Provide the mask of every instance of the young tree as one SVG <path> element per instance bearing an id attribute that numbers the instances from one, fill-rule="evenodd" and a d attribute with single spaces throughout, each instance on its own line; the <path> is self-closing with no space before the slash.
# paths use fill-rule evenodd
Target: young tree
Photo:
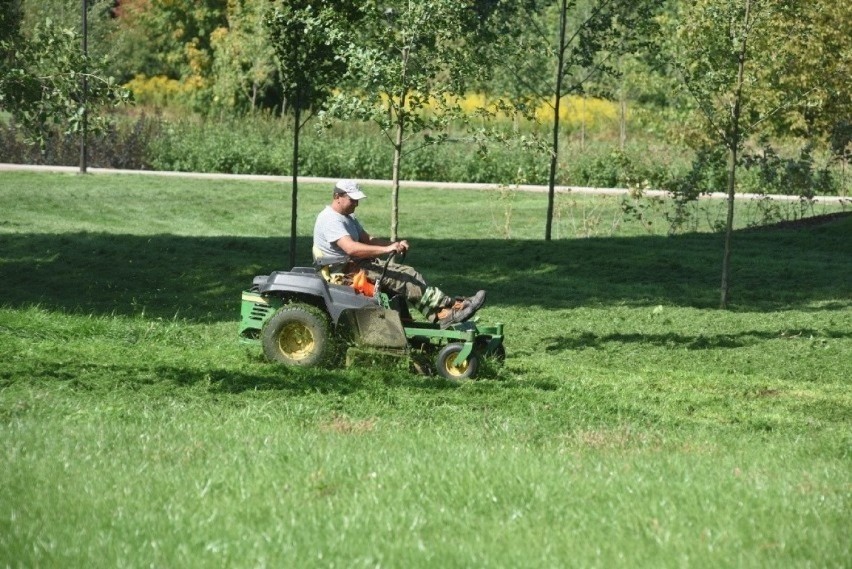
<path id="1" fill-rule="evenodd" d="M 105 75 L 106 60 L 95 60 L 83 54 L 80 30 L 58 24 L 50 19 L 39 20 L 26 30 L 21 27 L 24 15 L 19 1 L 5 2 L 0 20 L 0 109 L 10 113 L 23 128 L 29 139 L 44 148 L 46 141 L 58 132 L 65 134 L 81 132 L 88 110 L 95 110 L 106 105 L 127 102 L 128 94 L 112 78 Z M 94 131 L 107 123 L 105 116 L 95 113 L 90 116 L 89 125 Z M 86 98 L 84 102 L 81 82 L 84 78 L 88 85 Z"/>
<path id="2" fill-rule="evenodd" d="M 635 51 L 641 44 L 642 34 L 651 20 L 650 15 L 660 2 L 656 0 L 636 2 L 625 0 L 558 0 L 539 6 L 533 5 L 526 19 L 528 32 L 517 37 L 510 47 L 510 68 L 515 71 L 516 90 L 525 94 L 514 102 L 517 109 L 529 109 L 529 98 L 546 101 L 551 111 L 551 141 L 541 143 L 549 157 L 548 200 L 545 234 L 545 240 L 551 240 L 554 210 L 556 177 L 559 159 L 560 123 L 565 98 L 571 94 L 584 94 L 590 81 L 599 81 L 604 76 L 618 74 L 614 66 L 620 54 Z M 549 76 L 543 71 L 549 67 Z"/>
<path id="3" fill-rule="evenodd" d="M 240 0 L 229 2 L 226 9 L 227 25 L 218 28 L 212 32 L 210 41 L 213 53 L 212 76 L 213 107 L 228 113 L 242 114 L 264 107 L 277 85 L 277 74 L 274 51 L 264 25 L 265 18 L 269 7 L 269 0 Z"/>
<path id="4" fill-rule="evenodd" d="M 395 241 L 399 231 L 399 190 L 402 166 L 406 146 L 413 136 L 425 133 L 424 143 L 432 143 L 445 139 L 448 125 L 462 115 L 457 99 L 467 84 L 488 71 L 482 55 L 488 51 L 477 49 L 477 39 L 489 31 L 485 23 L 501 8 L 498 2 L 468 2 L 456 0 L 395 0 L 386 2 L 371 1 L 362 3 L 364 17 L 356 35 L 351 38 L 343 51 L 348 65 L 347 78 L 350 89 L 335 96 L 329 104 L 328 116 L 375 122 L 393 148 L 392 185 L 390 235 Z"/>
<path id="5" fill-rule="evenodd" d="M 344 41 L 348 36 L 347 31 L 360 17 L 360 13 L 351 2 L 340 0 L 278 0 L 266 18 L 266 23 L 277 59 L 287 108 L 293 115 L 293 147 L 292 166 L 290 265 L 296 264 L 296 236 L 298 196 L 299 147 L 300 134 L 305 124 L 322 105 L 345 72 L 346 66 L 340 55 L 344 48 Z"/>
<path id="6" fill-rule="evenodd" d="M 790 50 L 797 44 L 789 39 L 806 32 L 802 17 L 802 1 L 762 0 L 696 0 L 687 4 L 679 4 L 674 27 L 668 31 L 668 55 L 698 110 L 705 135 L 724 147 L 728 155 L 727 191 L 728 195 L 721 282 L 720 307 L 726 308 L 729 301 L 733 227 L 735 208 L 736 174 L 744 141 L 770 124 L 770 118 L 785 108 L 794 106 L 802 100 L 804 93 L 786 89 L 783 85 L 795 59 Z"/>

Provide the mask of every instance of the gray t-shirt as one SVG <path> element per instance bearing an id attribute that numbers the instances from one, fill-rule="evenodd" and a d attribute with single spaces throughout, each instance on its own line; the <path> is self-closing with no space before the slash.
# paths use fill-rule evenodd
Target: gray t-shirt
<path id="1" fill-rule="evenodd" d="M 326 206 L 317 217 L 315 224 L 313 241 L 315 262 L 321 265 L 327 265 L 347 262 L 349 258 L 336 242 L 341 238 L 348 235 L 355 241 L 359 241 L 363 228 L 353 215 L 345 216 L 337 212 L 330 206 Z M 317 258 L 318 252 L 321 256 Z"/>

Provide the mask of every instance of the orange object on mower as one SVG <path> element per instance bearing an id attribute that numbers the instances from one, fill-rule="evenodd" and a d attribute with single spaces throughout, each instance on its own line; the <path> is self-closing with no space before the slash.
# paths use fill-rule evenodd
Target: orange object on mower
<path id="1" fill-rule="evenodd" d="M 366 296 L 373 297 L 375 292 L 374 283 L 369 280 L 366 272 L 362 269 L 353 277 L 352 286 L 355 291 Z"/>

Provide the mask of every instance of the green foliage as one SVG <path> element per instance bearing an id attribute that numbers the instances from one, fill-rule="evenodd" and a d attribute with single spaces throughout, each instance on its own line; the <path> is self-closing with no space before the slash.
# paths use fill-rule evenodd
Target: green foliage
<path id="1" fill-rule="evenodd" d="M 278 1 L 267 13 L 264 21 L 276 58 L 288 109 L 319 109 L 330 94 L 331 89 L 337 86 L 346 70 L 346 63 L 341 54 L 351 40 L 349 31 L 354 30 L 362 13 L 350 3 L 337 0 L 326 0 L 322 2 L 299 1 Z"/>
<path id="2" fill-rule="evenodd" d="M 276 72 L 270 69 L 270 46 L 258 24 L 259 15 L 274 4 L 263 0 L 185 2 L 126 0 L 117 5 L 104 0 L 90 1 L 90 48 L 96 56 L 111 55 L 108 70 L 121 84 L 137 78 L 175 81 L 180 87 L 179 106 L 204 113 L 241 113 L 252 108 L 281 108 L 282 94 Z M 772 91 L 764 91 L 757 118 L 775 137 L 802 136 L 822 151 L 830 144 L 840 158 L 847 150 L 849 137 L 843 135 L 852 100 L 846 85 L 852 53 L 846 32 L 852 11 L 847 2 L 815 1 L 778 3 L 780 18 L 768 21 L 771 33 L 785 36 L 781 50 L 756 46 L 764 54 L 756 75 L 775 82 Z M 683 128 L 690 122 L 692 97 L 683 98 L 673 87 L 682 75 L 668 60 L 679 12 L 688 5 L 669 1 L 659 14 L 630 19 L 640 11 L 655 8 L 658 2 L 628 2 L 630 10 L 612 17 L 621 3 L 579 0 L 566 3 L 571 9 L 571 24 L 581 24 L 599 7 L 611 29 L 599 39 L 605 47 L 596 60 L 617 73 L 613 76 L 586 75 L 583 90 L 623 102 L 634 117 L 652 105 L 654 114 L 642 116 L 642 128 L 685 141 L 702 142 L 697 129 Z M 475 73 L 455 74 L 468 85 L 466 89 L 485 87 L 488 98 L 506 95 L 519 99 L 533 93 L 548 93 L 555 71 L 540 40 L 553 41 L 558 5 L 554 2 L 507 2 L 487 0 L 467 3 L 461 15 L 466 45 L 473 46 L 464 57 L 491 57 L 491 64 Z M 47 18 L 74 29 L 79 21 L 79 4 L 71 0 L 6 0 L 2 14 L 5 21 L 21 20 L 26 35 Z M 341 1 L 310 4 L 315 8 L 327 4 L 352 23 L 358 20 L 353 15 L 376 9 L 376 25 L 389 26 L 381 10 L 391 8 L 399 19 L 404 4 Z M 307 37 L 331 43 L 335 36 L 326 29 Z M 730 21 L 720 17 L 714 29 L 728 30 Z M 281 5 L 292 10 L 303 3 L 286 2 Z M 649 59 L 661 63 L 653 70 L 646 68 Z M 354 44 L 364 44 L 356 32 L 345 37 L 359 39 Z M 710 43 L 706 55 L 719 52 Z M 789 95 L 780 102 L 778 93 Z M 295 40 L 299 33 L 284 37 Z M 582 33 L 575 39 L 586 41 Z"/>
<path id="3" fill-rule="evenodd" d="M 227 26 L 226 0 L 205 0 L 194 2 L 177 2 L 170 0 L 122 0 L 117 15 L 119 25 L 115 39 L 120 40 L 122 35 L 130 32 L 132 43 L 126 44 L 120 61 L 128 77 L 138 74 L 149 76 L 163 75 L 184 81 L 206 83 L 210 78 L 213 57 L 211 44 L 214 31 Z"/>
<path id="4" fill-rule="evenodd" d="M 771 123 L 774 134 L 783 136 L 791 134 L 805 138 L 814 143 L 827 140 L 840 129 L 852 114 L 852 96 L 848 87 L 848 79 L 852 73 L 852 43 L 847 32 L 852 26 L 852 6 L 828 0 L 811 0 L 800 2 L 786 2 L 791 19 L 783 25 L 784 45 L 782 50 L 774 52 L 766 65 L 773 69 L 779 79 L 778 90 L 785 94 L 780 111 L 766 117 Z M 850 141 L 848 137 L 845 143 L 836 154 L 840 157 Z"/>
<path id="5" fill-rule="evenodd" d="M 151 170 L 153 153 L 162 139 L 166 126 L 161 118 L 143 114 L 136 117 L 112 116 L 104 128 L 88 137 L 88 165 L 94 167 Z M 26 142 L 26 137 L 20 134 L 13 119 L 5 128 L 0 129 L 0 161 L 23 164 L 46 164 L 71 166 L 79 164 L 79 138 L 71 134 L 52 136 L 40 148 Z"/>
<path id="6" fill-rule="evenodd" d="M 476 50 L 476 38 L 487 29 L 485 14 L 494 17 L 499 11 L 469 9 L 469 5 L 453 0 L 425 0 L 417 3 L 403 0 L 394 2 L 367 2 L 363 4 L 361 25 L 352 30 L 354 40 L 344 44 L 341 55 L 347 66 L 345 78 L 348 89 L 331 98 L 322 117 L 375 123 L 390 143 L 393 155 L 391 177 L 393 181 L 390 238 L 397 239 L 399 219 L 399 181 L 402 175 L 402 165 L 411 137 L 423 134 L 428 143 L 444 141 L 453 121 L 463 121 L 468 117 L 461 110 L 458 100 L 463 94 L 467 83 L 483 76 L 492 60 L 493 52 Z"/>
<path id="7" fill-rule="evenodd" d="M 236 120 L 167 120 L 160 115 L 143 115 L 115 121 L 103 132 L 90 138 L 90 162 L 95 167 L 129 168 L 279 175 L 291 175 L 292 157 L 292 121 L 260 115 Z M 614 151 L 608 142 L 587 143 L 582 147 L 568 137 L 561 144 L 567 151 L 557 172 L 557 185 L 667 190 L 682 201 L 690 201 L 703 193 L 723 191 L 726 182 L 725 155 L 718 148 L 699 151 L 693 156 L 673 146 L 649 145 L 642 140 L 627 144 L 624 151 Z M 530 184 L 547 185 L 547 165 L 521 145 L 488 144 L 485 154 L 462 139 L 437 145 L 422 145 L 413 151 L 405 169 L 406 179 L 446 182 L 477 182 L 510 185 L 520 178 Z M 301 175 L 309 176 L 387 179 L 392 169 L 391 158 L 376 131 L 364 126 L 340 124 L 320 134 L 310 130 L 301 145 Z M 796 158 L 787 151 L 783 156 L 769 148 L 746 159 L 740 178 L 742 191 L 771 194 L 818 195 L 843 195 L 842 171 L 829 167 L 826 157 L 805 153 Z M 0 162 L 76 165 L 78 157 L 78 141 L 72 136 L 51 138 L 41 154 L 25 144 L 19 136 L 14 122 L 0 129 Z"/>
<path id="8" fill-rule="evenodd" d="M 750 137 L 767 131 L 775 119 L 789 120 L 793 110 L 798 109 L 807 99 L 807 89 L 790 83 L 798 50 L 812 39 L 808 31 L 806 2 L 778 2 L 771 0 L 751 0 L 747 3 L 730 0 L 703 0 L 688 6 L 680 5 L 677 17 L 664 27 L 667 47 L 661 53 L 676 70 L 682 85 L 690 94 L 692 103 L 700 113 L 696 118 L 704 121 L 703 137 L 719 141 L 729 148 L 742 145 Z M 734 105 L 741 110 L 740 115 L 734 116 Z M 741 63 L 743 76 L 737 78 Z"/>
<path id="9" fill-rule="evenodd" d="M 160 170 L 238 173 L 283 174 L 289 171 L 292 149 L 287 131 L 283 129 L 278 121 L 266 121 L 256 118 L 223 122 L 217 121 L 188 121 L 174 123 L 162 132 L 161 136 L 154 140 L 149 151 L 152 168 Z M 245 128 L 248 122 L 252 128 Z"/>
<path id="10" fill-rule="evenodd" d="M 565 97 L 573 93 L 584 93 L 593 76 L 604 77 L 616 75 L 611 59 L 620 58 L 631 50 L 632 45 L 640 37 L 644 22 L 653 21 L 648 17 L 657 3 L 651 2 L 581 2 L 564 0 L 549 6 L 536 6 L 525 14 L 533 22 L 531 34 L 519 34 L 506 41 L 507 55 L 515 80 L 511 91 L 514 95 L 512 105 L 516 112 L 528 112 L 530 96 L 552 101 L 551 133 L 547 141 L 539 140 L 538 145 L 549 159 L 550 167 L 548 180 L 549 198 L 546 219 L 545 240 L 551 240 L 556 180 L 560 156 L 560 119 Z M 622 110 L 621 142 L 623 147 L 626 116 Z M 529 83 L 527 77 L 535 77 Z"/>
<path id="11" fill-rule="evenodd" d="M 4 20 L 3 25 L 7 34 L 0 38 L 0 108 L 10 113 L 22 128 L 27 138 L 44 149 L 51 137 L 79 132 L 86 112 L 87 127 L 96 132 L 107 125 L 106 117 L 96 111 L 107 105 L 117 105 L 127 101 L 128 93 L 118 86 L 112 77 L 106 77 L 100 74 L 106 65 L 104 61 L 96 61 L 83 55 L 81 48 L 81 37 L 77 31 L 57 24 L 49 19 L 37 23 L 28 34 L 12 28 L 20 23 L 13 20 Z M 83 80 L 87 84 L 85 105 L 83 101 Z"/>
<path id="12" fill-rule="evenodd" d="M 743 155 L 743 165 L 746 175 L 741 177 L 739 188 L 743 191 L 755 193 L 798 195 L 805 199 L 818 195 L 837 195 L 839 189 L 829 170 L 827 165 L 820 167 L 816 165 L 812 147 L 808 144 L 801 149 L 798 157 L 790 158 L 781 157 L 767 142 L 760 151 Z"/>
<path id="13" fill-rule="evenodd" d="M 0 10 L 0 41 L 6 42 L 19 37 L 22 14 L 21 4 L 21 0 L 3 0 L 2 5 L 2 10 Z M 3 53 L 5 58 L 7 53 Z"/>
<path id="14" fill-rule="evenodd" d="M 723 147 L 728 151 L 728 207 L 722 269 L 720 307 L 726 307 L 729 290 L 729 270 L 735 201 L 737 167 L 741 164 L 739 153 L 748 139 L 765 129 L 764 119 L 799 95 L 779 87 L 786 70 L 783 65 L 775 65 L 773 59 L 788 60 L 790 27 L 797 24 L 800 13 L 800 2 L 778 2 L 774 0 L 702 0 L 689 5 L 680 5 L 677 24 L 670 31 L 673 35 L 668 41 L 667 58 L 680 74 L 683 88 L 689 92 L 703 118 L 705 140 Z"/>
<path id="15" fill-rule="evenodd" d="M 239 67 L 244 58 L 237 57 L 225 38 L 228 27 L 228 2 L 224 0 L 205 0 L 197 2 L 176 2 L 169 0 L 123 0 L 116 10 L 109 41 L 114 44 L 114 73 L 124 81 L 162 78 L 179 82 L 178 90 L 183 96 L 179 101 L 192 110 L 204 113 L 217 108 L 213 84 L 219 73 L 236 83 L 240 80 L 233 77 L 236 72 L 231 66 Z M 223 42 L 220 65 L 214 70 L 214 44 L 217 40 Z M 258 65 L 262 66 L 263 51 L 257 53 Z M 225 62 L 225 57 L 233 57 L 235 61 Z M 248 20 L 245 25 L 252 26 Z"/>
<path id="16" fill-rule="evenodd" d="M 269 0 L 243 0 L 239 2 L 229 2 L 226 9 L 227 27 L 219 27 L 211 33 L 211 48 L 213 52 L 212 77 L 213 105 L 229 114 L 240 114 L 262 108 L 280 106 L 280 94 L 273 47 L 264 27 L 264 18 L 269 8 Z"/>

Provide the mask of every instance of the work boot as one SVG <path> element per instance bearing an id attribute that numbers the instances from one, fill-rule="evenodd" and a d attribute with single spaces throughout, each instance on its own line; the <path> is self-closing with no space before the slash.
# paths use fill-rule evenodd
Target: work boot
<path id="1" fill-rule="evenodd" d="M 473 297 L 456 299 L 452 307 L 446 308 L 440 311 L 437 316 L 437 321 L 441 329 L 445 329 L 454 324 L 466 321 L 473 316 L 480 307 L 484 304 L 486 293 L 484 290 L 479 290 Z"/>
<path id="2" fill-rule="evenodd" d="M 467 317 L 469 318 L 479 310 L 484 303 L 486 299 L 486 290 L 480 290 L 472 297 L 466 299 L 469 303 L 471 310 L 471 314 Z"/>

